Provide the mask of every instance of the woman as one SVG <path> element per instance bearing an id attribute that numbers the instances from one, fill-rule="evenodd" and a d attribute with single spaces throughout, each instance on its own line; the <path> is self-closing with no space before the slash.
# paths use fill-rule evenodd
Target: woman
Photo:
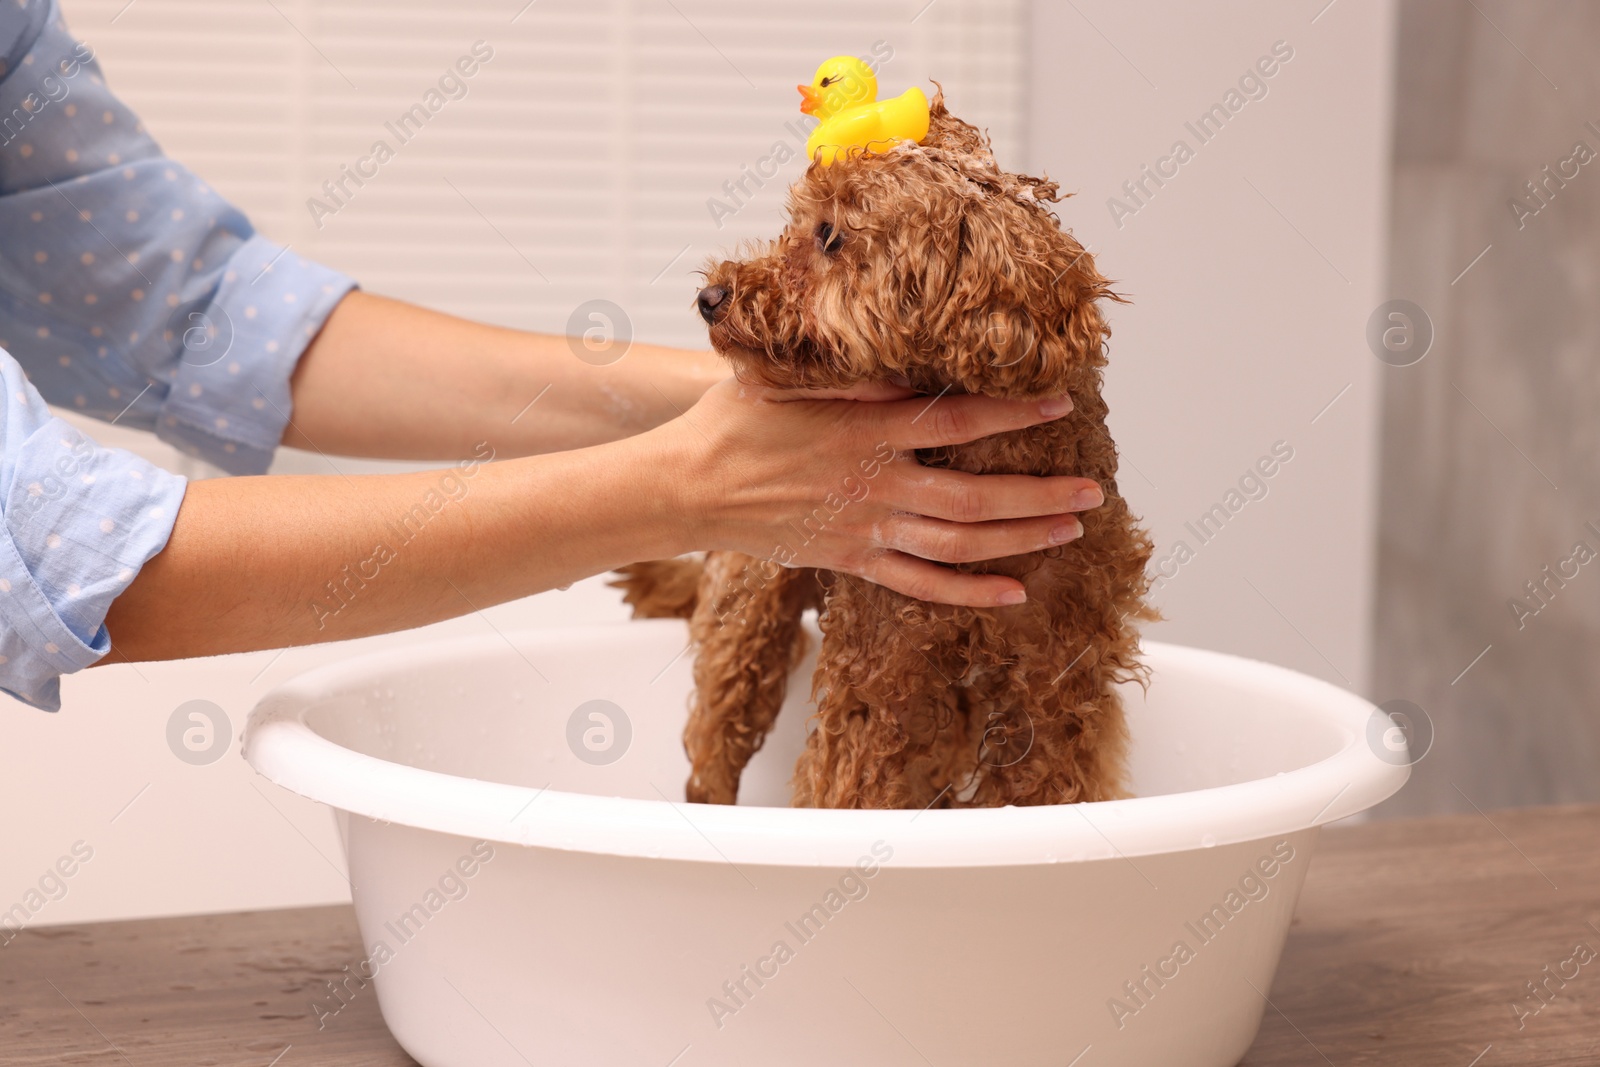
<path id="1" fill-rule="evenodd" d="M 975 397 L 918 398 L 890 383 L 866 385 L 843 394 L 783 393 L 739 385 L 714 355 L 635 345 L 624 362 L 600 368 L 573 357 L 565 339 L 475 324 L 359 292 L 351 279 L 256 236 L 248 220 L 158 147 L 105 85 L 90 49 L 70 37 L 53 0 L 11 0 L 0 7 L 0 368 L 6 389 L 0 463 L 0 688 L 46 711 L 59 707 L 59 676 L 95 663 L 211 655 L 348 638 L 414 627 L 562 585 L 631 562 L 704 549 L 733 549 L 764 557 L 868 458 L 895 452 L 866 497 L 828 524 L 790 562 L 851 573 L 923 599 L 984 606 L 1020 602 L 1020 582 L 939 565 L 1036 551 L 1080 530 L 1072 513 L 1099 504 L 1100 490 L 1088 479 L 973 475 L 919 467 L 910 450 L 964 441 L 1062 416 L 1068 401 L 1014 402 Z M 45 401 L 146 430 L 241 477 L 189 482 L 120 450 L 100 448 L 46 410 Z M 381 476 L 260 477 L 279 443 L 329 454 L 459 461 L 453 469 Z"/>

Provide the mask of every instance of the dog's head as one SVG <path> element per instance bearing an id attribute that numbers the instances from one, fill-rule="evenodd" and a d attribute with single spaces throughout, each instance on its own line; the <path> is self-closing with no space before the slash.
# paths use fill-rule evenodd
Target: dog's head
<path id="1" fill-rule="evenodd" d="M 1047 205 L 1057 200 L 1056 183 L 1000 170 L 982 133 L 947 112 L 941 94 L 933 100 L 929 133 L 921 145 L 903 144 L 884 154 L 863 154 L 825 167 L 814 163 L 790 191 L 786 232 L 746 258 L 711 264 L 697 304 L 715 348 L 732 362 L 741 379 L 778 387 L 844 388 L 862 381 L 902 378 L 919 392 L 958 391 L 1019 398 L 1058 394 L 1084 365 L 1099 367 L 1108 330 L 1096 302 L 1100 297 L 1114 298 L 1087 251 L 1062 227 Z"/>

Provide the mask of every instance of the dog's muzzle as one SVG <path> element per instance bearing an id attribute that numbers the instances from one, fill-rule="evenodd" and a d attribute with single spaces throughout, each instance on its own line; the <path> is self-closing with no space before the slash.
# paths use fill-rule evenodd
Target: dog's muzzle
<path id="1" fill-rule="evenodd" d="M 727 289 L 719 286 L 707 286 L 698 293 L 696 304 L 700 315 L 708 325 L 713 325 L 719 309 L 725 306 L 729 293 Z"/>

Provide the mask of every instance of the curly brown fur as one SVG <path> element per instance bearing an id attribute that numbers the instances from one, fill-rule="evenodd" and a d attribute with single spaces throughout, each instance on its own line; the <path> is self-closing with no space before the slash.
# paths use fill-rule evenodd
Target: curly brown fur
<path id="1" fill-rule="evenodd" d="M 704 572 L 704 561 L 686 558 L 640 562 L 617 569 L 618 578 L 606 584 L 623 590 L 625 603 L 633 607 L 634 618 L 691 618 L 694 613 L 698 588 Z"/>
<path id="2" fill-rule="evenodd" d="M 789 570 L 731 552 L 708 554 L 691 619 L 697 688 L 684 738 L 693 768 L 689 799 L 732 803 L 742 769 L 772 724 L 803 638 L 798 615 L 820 598 L 823 640 L 814 682 L 816 725 L 795 771 L 795 805 L 887 809 L 1097 801 L 1123 795 L 1127 732 L 1116 684 L 1140 676 L 1135 621 L 1156 617 L 1143 601 L 1151 544 L 1116 487 L 1117 458 L 1101 393 L 1107 327 L 1098 302 L 1119 297 L 1047 205 L 1058 200 L 1055 182 L 1002 171 L 979 130 L 949 114 L 938 95 L 925 142 L 810 169 L 791 191 L 785 235 L 743 259 L 712 264 L 706 283 L 728 290 L 709 335 L 743 380 L 781 387 L 831 387 L 899 377 L 930 397 L 950 390 L 1011 398 L 1072 397 L 1075 410 L 1055 422 L 954 447 L 919 450 L 919 463 L 965 471 L 1084 476 L 1102 484 L 1106 503 L 1082 515 L 1083 537 L 1057 548 L 958 568 L 1014 576 L 1027 587 L 1027 603 L 995 610 L 924 603 L 849 575 Z"/>

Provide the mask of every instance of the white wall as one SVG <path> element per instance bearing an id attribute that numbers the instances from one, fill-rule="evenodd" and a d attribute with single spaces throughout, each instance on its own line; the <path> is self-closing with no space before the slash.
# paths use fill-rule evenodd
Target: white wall
<path id="1" fill-rule="evenodd" d="M 1185 542 L 1196 554 L 1155 595 L 1167 618 L 1151 635 L 1279 662 L 1360 691 L 1366 685 L 1373 562 L 1378 363 L 1363 341 L 1367 316 L 1381 300 L 1394 10 L 1389 2 L 1242 0 L 1206 5 L 1077 0 L 1034 4 L 1031 160 L 1077 194 L 1059 213 L 1134 303 L 1114 310 L 1109 390 L 1114 432 L 1125 458 L 1119 485 L 1156 538 L 1158 560 Z M 1266 482 L 1267 496 L 1245 504 L 1205 546 L 1184 527 L 1216 503 L 1280 439 L 1293 448 L 1295 457 Z M 1294 53 L 1210 142 L 1202 144 L 1187 128 L 1281 39 Z M 1117 226 L 1106 202 L 1183 139 L 1196 149 L 1193 157 Z"/>
<path id="2" fill-rule="evenodd" d="M 1031 142 L 1032 162 L 1079 193 L 1061 213 L 1136 303 L 1116 310 L 1111 389 L 1116 431 L 1127 455 L 1123 489 L 1148 521 L 1163 551 L 1278 438 L 1297 450 L 1263 501 L 1249 504 L 1158 596 L 1169 617 L 1157 636 L 1260 656 L 1360 687 L 1365 677 L 1372 515 L 1373 360 L 1361 342 L 1367 313 L 1377 301 L 1388 99 L 1389 4 L 1338 2 L 1311 26 L 1316 6 L 1235 1 L 1202 13 L 1176 1 L 1140 5 L 1042 0 L 1033 6 L 1031 119 L 1017 140 Z M 53 717 L 0 700 L 0 808 L 10 815 L 0 858 L 0 913 L 81 839 L 95 852 L 34 921 L 42 923 L 331 902 L 347 898 L 332 821 L 324 809 L 262 782 L 236 755 L 247 710 L 272 684 L 352 651 L 445 633 L 485 635 L 523 625 L 559 625 L 624 616 L 614 596 L 594 581 L 414 633 L 331 646 L 182 663 L 98 668 L 65 680 L 65 711 Z M 154 33 L 136 15 L 170 18 L 187 0 L 144 0 L 111 26 L 122 0 L 67 0 L 68 18 L 100 50 L 112 78 L 176 156 L 215 154 L 219 127 L 205 107 L 187 122 L 193 90 L 161 76 L 164 63 L 217 73 L 217 62 L 187 40 Z M 1295 57 L 1270 83 L 1270 96 L 1250 104 L 1120 231 L 1104 203 L 1280 37 L 1295 46 Z M 166 720 L 182 702 L 209 699 L 227 711 L 235 735 L 229 756 L 203 767 L 181 763 L 166 746 Z M 267 232 L 291 227 L 293 193 L 259 163 L 216 185 L 251 209 Z M 261 62 L 304 43 L 270 17 L 235 42 Z M 760 65 L 760 34 L 739 27 L 738 9 L 717 7 L 734 57 Z M 90 424 L 89 432 L 177 467 L 177 456 L 158 445 Z M 840 51 L 866 51 L 882 27 L 839 21 Z M 368 92 L 403 104 L 423 82 L 395 77 Z M 780 190 L 770 187 L 739 221 L 763 214 L 774 227 Z M 767 138 L 754 133 L 725 147 L 731 160 L 749 159 Z M 1338 269 L 1340 276 L 1244 181 L 1248 177 Z M 726 239 L 707 224 L 684 268 Z M 498 4 L 464 5 L 463 20 L 501 18 Z M 958 113 L 981 116 L 984 105 L 963 109 L 956 77 L 942 78 Z M 906 46 L 891 77 L 906 82 L 930 73 L 911 70 Z M 507 34 L 503 65 L 484 75 L 508 77 L 518 39 Z M 321 145 L 317 165 L 346 157 L 346 144 Z M 316 471 L 324 461 L 287 455 L 282 467 Z M 1353 387 L 1313 426 L 1309 421 L 1348 381 Z M 403 165 L 426 168 L 431 150 L 420 144 Z M 433 70 L 437 55 L 407 55 L 421 73 Z M 302 0 L 283 8 L 309 19 L 318 5 Z M 152 71 L 146 90 L 117 71 Z M 293 140 L 291 115 L 273 136 Z M 487 80 L 471 104 L 494 100 Z"/>

